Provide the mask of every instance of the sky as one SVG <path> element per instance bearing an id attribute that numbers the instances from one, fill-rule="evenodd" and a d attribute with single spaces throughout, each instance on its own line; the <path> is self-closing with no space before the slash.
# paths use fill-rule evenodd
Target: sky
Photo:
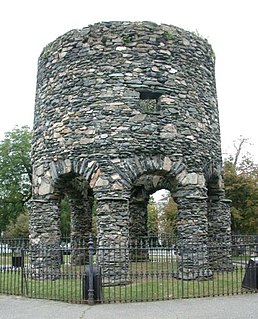
<path id="1" fill-rule="evenodd" d="M 223 158 L 234 153 L 234 141 L 241 136 L 249 138 L 250 143 L 243 151 L 253 153 L 254 159 L 258 163 L 258 136 L 257 132 L 258 112 L 257 97 L 258 89 L 257 85 L 258 67 L 258 47 L 257 40 L 258 22 L 256 4 L 256 0 L 166 0 L 155 1 L 151 0 L 68 0 L 5 0 L 0 3 L 0 39 L 1 43 L 0 56 L 0 140 L 4 138 L 4 133 L 10 131 L 16 126 L 33 125 L 33 118 L 35 95 L 38 57 L 45 46 L 59 36 L 72 29 L 80 29 L 90 24 L 103 21 L 125 20 L 130 21 L 149 21 L 174 25 L 190 31 L 196 32 L 207 39 L 212 46 L 216 56 L 216 80 L 219 109 Z"/>

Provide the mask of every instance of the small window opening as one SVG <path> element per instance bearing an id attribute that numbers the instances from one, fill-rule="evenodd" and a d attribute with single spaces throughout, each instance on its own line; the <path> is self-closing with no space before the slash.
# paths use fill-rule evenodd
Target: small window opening
<path id="1" fill-rule="evenodd" d="M 140 92 L 140 100 L 139 104 L 142 111 L 145 112 L 153 112 L 160 111 L 160 108 L 159 99 L 161 95 L 161 93 L 146 91 L 142 92 Z"/>

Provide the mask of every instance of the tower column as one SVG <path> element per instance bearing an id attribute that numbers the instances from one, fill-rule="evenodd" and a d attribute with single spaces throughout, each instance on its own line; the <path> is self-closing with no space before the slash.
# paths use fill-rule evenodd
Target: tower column
<path id="1" fill-rule="evenodd" d="M 208 217 L 209 225 L 208 229 L 209 239 L 209 259 L 213 269 L 216 270 L 232 270 L 233 268 L 231 257 L 231 224 L 230 203 L 232 202 L 224 197 L 224 191 L 219 190 L 209 195 L 208 208 Z"/>
<path id="2" fill-rule="evenodd" d="M 147 225 L 147 209 L 149 196 L 146 192 L 143 187 L 134 190 L 130 199 L 129 205 L 130 215 L 129 234 L 130 232 L 130 260 L 147 260 L 148 254 L 146 248 L 147 238 L 148 234 Z"/>
<path id="3" fill-rule="evenodd" d="M 127 282 L 128 267 L 129 261 L 129 251 L 128 247 L 129 237 L 129 203 L 128 199 L 115 197 L 113 198 L 108 197 L 108 198 L 103 197 L 98 199 L 97 200 L 97 257 L 98 265 L 102 268 L 103 281 L 104 285 L 110 285 L 121 284 Z"/>
<path id="4" fill-rule="evenodd" d="M 61 234 L 60 229 L 60 203 L 59 199 L 41 197 L 43 198 L 32 199 L 31 203 L 30 218 L 30 232 L 31 254 L 31 270 L 33 278 L 45 279 L 43 278 L 52 279 L 56 279 L 60 276 L 61 257 L 61 253 L 55 253 L 60 251 L 60 238 Z"/>
<path id="5" fill-rule="evenodd" d="M 206 188 L 201 189 L 196 187 L 186 186 L 180 190 L 180 196 L 176 197 L 176 202 L 178 206 L 177 227 L 178 237 L 178 241 L 177 243 L 179 255 L 178 264 L 178 270 L 176 277 L 188 280 L 199 278 L 204 278 L 212 276 L 212 272 L 209 268 L 208 259 L 208 232 L 207 209 L 207 203 Z"/>

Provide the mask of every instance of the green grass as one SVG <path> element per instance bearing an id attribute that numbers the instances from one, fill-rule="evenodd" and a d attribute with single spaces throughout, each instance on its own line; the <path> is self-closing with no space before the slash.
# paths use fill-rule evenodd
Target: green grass
<path id="1" fill-rule="evenodd" d="M 221 272 L 215 273 L 211 279 L 207 280 L 200 280 L 184 281 L 173 278 L 171 274 L 165 272 L 162 276 L 156 274 L 148 276 L 148 280 L 144 275 L 134 277 L 131 285 L 108 287 L 104 287 L 103 292 L 103 298 L 105 302 L 120 301 L 130 302 L 135 300 L 142 301 L 162 300 L 201 297 L 202 297 L 237 294 L 242 292 L 241 286 L 244 274 L 244 270 L 240 267 L 236 267 L 234 271 L 230 272 Z"/>
<path id="2" fill-rule="evenodd" d="M 54 280 L 49 279 L 41 280 L 32 279 L 27 275 L 20 270 L 11 272 L 11 271 L 0 273 L 0 292 L 6 294 L 22 295 L 28 297 L 46 299 L 57 300 L 71 302 L 80 302 L 82 299 L 82 280 L 81 276 L 77 274 L 73 274 L 70 276 L 62 275 L 60 279 Z"/>
<path id="3" fill-rule="evenodd" d="M 162 300 L 212 296 L 237 294 L 242 292 L 241 284 L 245 273 L 245 269 L 241 265 L 235 266 L 234 271 L 230 272 L 215 272 L 212 279 L 207 280 L 201 280 L 185 281 L 174 278 L 172 274 L 176 271 L 176 262 L 173 260 L 167 261 L 163 261 L 132 263 L 130 265 L 127 278 L 124 278 L 130 283 L 126 285 L 103 287 L 102 292 L 102 298 L 103 302 L 120 302 L 141 301 Z M 36 280 L 32 278 L 26 268 L 22 271 L 21 269 L 4 271 L 0 272 L 0 293 L 8 294 L 23 295 L 28 297 L 50 299 L 78 303 L 83 302 L 82 288 L 83 266 L 75 266 L 68 264 L 69 256 L 64 256 L 64 263 L 61 269 L 60 278 L 55 280 Z M 6 259 L 5 266 L 11 261 Z"/>

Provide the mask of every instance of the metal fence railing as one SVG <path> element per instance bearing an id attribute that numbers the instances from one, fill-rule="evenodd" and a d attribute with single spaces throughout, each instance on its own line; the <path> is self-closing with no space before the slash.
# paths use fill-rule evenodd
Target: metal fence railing
<path id="1" fill-rule="evenodd" d="M 257 236 L 232 236 L 231 256 L 230 260 L 233 267 L 229 268 L 212 269 L 212 275 L 197 277 L 191 280 L 178 276 L 179 266 L 185 269 L 184 261 L 177 248 L 176 241 L 167 239 L 162 241 L 146 239 L 131 243 L 125 247 L 121 246 L 117 247 L 96 247 L 95 241 L 91 240 L 87 243 L 73 243 L 65 242 L 56 247 L 31 245 L 28 240 L 8 240 L 0 239 L 0 294 L 20 295 L 33 298 L 41 298 L 76 303 L 97 303 L 130 302 L 162 300 L 197 297 L 218 296 L 256 292 L 258 288 L 258 251 Z M 208 247 L 209 254 L 216 256 L 216 250 L 221 248 L 214 245 Z M 202 260 L 196 255 L 196 250 L 194 249 L 195 258 Z"/>

